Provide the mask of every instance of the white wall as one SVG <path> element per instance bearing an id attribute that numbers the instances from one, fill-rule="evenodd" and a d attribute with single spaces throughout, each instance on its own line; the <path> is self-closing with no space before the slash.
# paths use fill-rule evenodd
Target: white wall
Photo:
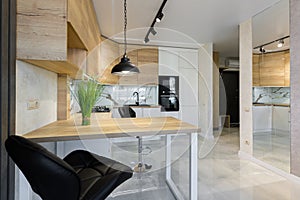
<path id="1" fill-rule="evenodd" d="M 16 119 L 16 133 L 21 135 L 41 127 L 57 120 L 57 74 L 49 71 L 21 61 L 17 60 L 16 65 Z M 27 103 L 31 100 L 37 100 L 39 103 L 38 109 L 30 110 L 27 109 Z"/>
<path id="2" fill-rule="evenodd" d="M 17 60 L 16 63 L 16 134 L 21 135 L 41 127 L 57 120 L 57 74 L 49 71 L 21 61 Z M 27 181 L 21 172 L 16 168 L 15 195 L 15 200 L 30 200 L 34 198 L 37 199 L 33 193 Z M 37 100 L 39 104 L 37 109 L 31 110 L 27 110 L 27 103 L 31 100 Z M 42 145 L 46 147 L 49 150 L 53 152 L 55 151 L 55 147 L 54 143 L 43 143 Z"/>
<path id="3" fill-rule="evenodd" d="M 245 153 L 252 156 L 253 152 L 253 142 L 252 109 L 252 20 L 250 19 L 240 24 L 240 66 L 240 125 L 240 152 Z"/>
<path id="4" fill-rule="evenodd" d="M 198 91 L 199 97 L 199 126 L 201 129 L 201 133 L 207 138 L 213 138 L 213 112 L 213 44 L 211 43 L 209 44 L 204 45 L 198 50 L 199 68 L 198 78 L 199 80 L 199 84 L 198 88 L 199 92 Z"/>

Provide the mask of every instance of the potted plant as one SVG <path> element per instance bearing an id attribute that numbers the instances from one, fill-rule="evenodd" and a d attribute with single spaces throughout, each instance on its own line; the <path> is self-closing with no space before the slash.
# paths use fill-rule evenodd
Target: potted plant
<path id="1" fill-rule="evenodd" d="M 91 78 L 87 80 L 83 80 L 78 83 L 77 88 L 74 92 L 75 94 L 74 96 L 80 107 L 82 116 L 82 125 L 90 125 L 90 119 L 93 107 L 100 98 L 102 93 L 104 89 L 104 86 L 100 84 L 94 79 Z"/>

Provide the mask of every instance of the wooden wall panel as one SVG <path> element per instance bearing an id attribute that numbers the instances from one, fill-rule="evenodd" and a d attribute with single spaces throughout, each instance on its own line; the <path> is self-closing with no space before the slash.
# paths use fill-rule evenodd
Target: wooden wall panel
<path id="1" fill-rule="evenodd" d="M 253 55 L 253 61 L 252 65 L 253 71 L 253 86 L 260 86 L 260 65 L 259 63 L 260 59 L 260 55 Z"/>
<path id="2" fill-rule="evenodd" d="M 90 0 L 68 0 L 68 12 L 67 19 L 70 24 L 73 28 L 84 45 L 85 47 L 88 51 L 92 51 L 100 42 L 100 33 L 99 28 L 92 1 Z M 70 42 L 70 46 L 72 46 L 72 41 L 68 41 Z"/>
<path id="3" fill-rule="evenodd" d="M 290 55 L 289 51 L 284 54 L 285 62 L 285 86 L 289 87 L 290 85 Z"/>
<path id="4" fill-rule="evenodd" d="M 52 60 L 57 61 L 66 60 L 67 56 L 67 29 L 66 22 L 67 8 L 66 1 L 58 0 L 44 1 L 46 0 L 18 0 L 17 7 L 17 59 L 22 59 Z"/>
<path id="5" fill-rule="evenodd" d="M 290 72 L 290 66 L 289 51 L 283 51 L 281 52 L 269 53 L 257 55 L 253 55 L 253 86 L 278 86 L 280 87 L 289 86 Z"/>
<path id="6" fill-rule="evenodd" d="M 120 62 L 119 57 L 120 56 L 119 51 L 119 45 L 116 43 L 112 41 L 108 40 L 102 40 L 100 47 L 100 73 L 98 80 L 100 83 L 105 84 L 118 84 L 119 80 L 119 77 L 111 74 L 111 71 L 114 65 Z"/>
<path id="7" fill-rule="evenodd" d="M 70 91 L 68 85 L 69 77 L 70 76 L 61 74 L 59 75 L 58 76 L 57 85 L 58 89 L 57 98 L 57 119 L 60 120 L 66 120 L 70 118 Z"/>
<path id="8" fill-rule="evenodd" d="M 138 85 L 154 85 L 158 84 L 158 63 L 139 62 L 138 62 L 139 70 L 140 70 L 140 74 L 138 74 L 138 82 L 137 80 Z"/>

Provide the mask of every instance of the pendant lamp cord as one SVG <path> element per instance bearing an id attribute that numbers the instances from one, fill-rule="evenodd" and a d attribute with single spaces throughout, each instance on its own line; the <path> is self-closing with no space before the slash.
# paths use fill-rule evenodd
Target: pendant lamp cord
<path id="1" fill-rule="evenodd" d="M 127 29 L 127 0 L 124 0 L 124 44 L 125 42 L 124 47 L 124 56 L 126 55 L 127 49 L 127 37 L 126 33 Z"/>

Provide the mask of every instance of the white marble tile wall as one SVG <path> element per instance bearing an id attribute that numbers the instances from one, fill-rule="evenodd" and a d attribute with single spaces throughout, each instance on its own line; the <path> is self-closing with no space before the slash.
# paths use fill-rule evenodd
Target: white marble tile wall
<path id="1" fill-rule="evenodd" d="M 290 104 L 290 87 L 253 87 L 253 103 L 257 103 L 276 104 Z"/>
<path id="2" fill-rule="evenodd" d="M 140 104 L 158 105 L 158 86 L 133 86 L 111 85 L 106 85 L 102 96 L 103 96 L 96 104 L 96 106 L 106 106 L 111 108 L 115 105 L 134 104 L 136 99 L 133 95 L 134 92 L 138 92 L 139 96 Z M 75 113 L 79 111 L 80 111 L 79 105 L 73 97 L 71 97 L 71 113 Z M 76 87 L 77 81 L 73 81 L 71 85 L 70 84 L 70 89 L 74 91 Z M 105 98 L 109 95 L 111 95 L 112 101 L 107 98 Z"/>
<path id="3" fill-rule="evenodd" d="M 124 104 L 134 104 L 136 99 L 133 95 L 134 92 L 138 92 L 139 96 L 140 104 L 144 104 L 157 105 L 158 103 L 158 87 L 156 86 L 126 86 L 116 85 L 114 86 L 105 86 L 104 95 L 106 94 L 110 94 L 115 103 L 112 101 L 106 98 L 102 98 L 97 104 L 97 105 L 104 106 L 112 106 L 115 104 L 123 105 Z"/>

